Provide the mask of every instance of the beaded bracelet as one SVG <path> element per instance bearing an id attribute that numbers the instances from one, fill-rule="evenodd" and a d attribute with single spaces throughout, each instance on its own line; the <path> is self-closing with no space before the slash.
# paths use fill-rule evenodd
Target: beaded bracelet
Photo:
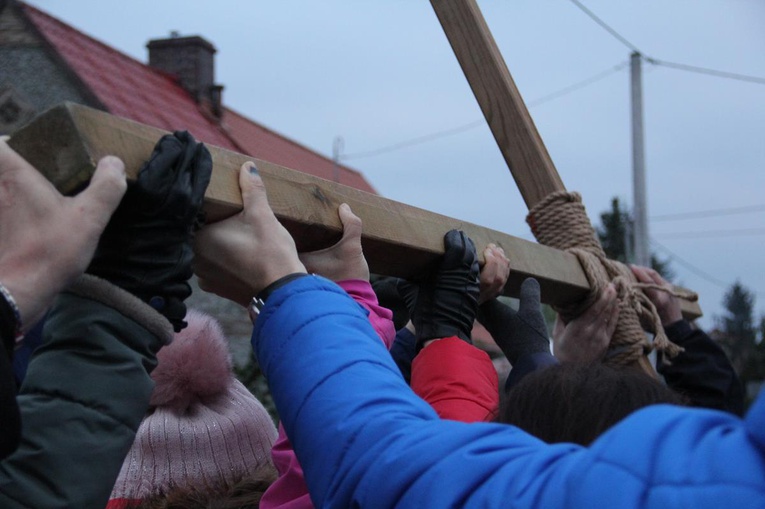
<path id="1" fill-rule="evenodd" d="M 0 292 L 9 306 L 13 313 L 16 324 L 15 325 L 15 331 L 16 335 L 20 334 L 22 329 L 22 324 L 20 312 L 17 304 L 15 300 L 11 294 L 5 286 L 0 282 Z"/>

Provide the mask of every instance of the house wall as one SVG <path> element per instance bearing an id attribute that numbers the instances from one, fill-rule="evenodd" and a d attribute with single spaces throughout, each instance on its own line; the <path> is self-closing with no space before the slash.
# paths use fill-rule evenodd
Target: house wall
<path id="1" fill-rule="evenodd" d="M 28 24 L 18 9 L 10 2 L 0 13 L 0 135 L 9 134 L 32 118 L 36 114 L 64 101 L 71 101 L 93 106 L 79 88 L 79 84 L 72 79 L 67 71 L 50 53 L 46 44 Z"/>

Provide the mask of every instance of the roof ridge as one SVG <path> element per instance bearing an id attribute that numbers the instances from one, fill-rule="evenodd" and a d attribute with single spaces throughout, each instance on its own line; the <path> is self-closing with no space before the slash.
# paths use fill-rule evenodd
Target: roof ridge
<path id="1" fill-rule="evenodd" d="M 361 172 L 340 162 L 336 165 L 330 157 L 272 129 L 224 104 L 222 117 L 211 118 L 211 113 L 184 88 L 175 75 L 155 68 L 122 51 L 35 7 L 20 0 L 12 0 L 28 20 L 31 28 L 37 31 L 68 72 L 81 83 L 84 90 L 97 99 L 103 109 L 113 114 L 170 131 L 179 122 L 204 142 L 255 157 L 260 157 L 319 177 L 332 179 L 333 171 L 341 171 L 346 184 L 368 192 L 377 193 Z M 143 83 L 152 83 L 149 91 Z"/>
<path id="2" fill-rule="evenodd" d="M 126 59 L 133 61 L 133 62 L 146 68 L 151 71 L 164 76 L 177 82 L 177 78 L 172 74 L 160 70 L 152 67 L 138 59 L 110 45 L 78 28 L 55 17 L 47 12 L 21 0 L 16 0 L 22 8 L 34 11 L 45 18 L 67 30 L 75 30 L 79 35 L 91 40 L 111 53 L 115 53 Z M 44 32 L 42 35 L 48 39 Z"/>
<path id="3" fill-rule="evenodd" d="M 309 151 L 329 162 L 335 163 L 333 159 L 310 147 L 287 136 L 252 119 L 246 115 L 234 109 L 224 105 L 224 109 L 231 113 L 236 115 L 261 128 L 304 150 Z M 341 163 L 339 167 L 359 175 L 363 177 L 363 173 L 356 169 Z"/>
<path id="4" fill-rule="evenodd" d="M 23 9 L 32 11 L 58 26 L 64 30 L 77 32 L 78 35 L 91 41 L 109 53 L 113 54 L 140 66 L 145 70 L 167 79 L 180 88 L 184 93 L 188 93 L 181 85 L 179 79 L 175 74 L 153 67 L 146 63 L 108 44 L 72 25 L 67 23 L 36 7 L 21 0 L 16 0 Z M 232 145 L 241 149 L 241 147 L 231 135 L 222 126 L 220 122 L 210 120 L 205 114 L 204 109 L 198 104 L 197 106 L 206 122 L 213 128 L 219 131 Z M 41 30 L 41 35 L 47 39 L 47 35 Z"/>

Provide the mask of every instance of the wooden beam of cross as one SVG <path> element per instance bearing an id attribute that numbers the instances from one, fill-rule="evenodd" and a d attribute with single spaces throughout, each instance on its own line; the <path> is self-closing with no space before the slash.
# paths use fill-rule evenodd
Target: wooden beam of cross
<path id="1" fill-rule="evenodd" d="M 348 203 L 364 223 L 362 242 L 365 255 L 373 273 L 401 277 L 412 277 L 424 273 L 443 252 L 443 234 L 453 228 L 463 229 L 474 241 L 480 253 L 489 242 L 503 247 L 509 257 L 512 271 L 505 294 L 517 297 L 523 280 L 531 275 L 540 281 L 544 303 L 559 305 L 580 299 L 589 291 L 589 284 L 576 256 L 492 230 L 393 201 L 346 186 L 217 147 L 211 146 L 214 170 L 205 198 L 205 209 L 209 223 L 237 214 L 242 208 L 238 179 L 238 168 L 246 161 L 255 160 L 267 188 L 270 203 L 276 215 L 293 236 L 300 252 L 327 247 L 339 239 L 343 229 L 336 210 L 341 203 Z M 111 153 L 123 159 L 129 178 L 134 179 L 143 162 L 149 157 L 155 144 L 167 132 L 77 104 L 65 103 L 42 114 L 11 137 L 9 145 L 37 168 L 63 193 L 73 193 L 91 178 L 97 160 Z M 685 305 L 684 314 L 690 319 L 700 316 L 702 310 L 694 303 Z"/>
<path id="2" fill-rule="evenodd" d="M 538 132 L 475 0 L 431 0 L 431 4 L 437 16 L 478 102 L 519 190 L 529 209 L 533 208 L 550 194 L 566 190 Z M 637 362 L 643 370 L 654 374 L 653 368 L 644 356 Z"/>
<path id="3" fill-rule="evenodd" d="M 529 210 L 551 193 L 566 190 L 507 67 L 475 0 L 431 0 L 431 3 L 476 98 L 493 135 Z"/>

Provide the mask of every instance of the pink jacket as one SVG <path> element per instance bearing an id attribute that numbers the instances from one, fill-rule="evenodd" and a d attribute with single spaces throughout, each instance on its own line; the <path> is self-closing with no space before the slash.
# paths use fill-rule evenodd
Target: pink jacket
<path id="1" fill-rule="evenodd" d="M 271 455 L 279 476 L 275 482 L 266 490 L 260 502 L 260 507 L 264 509 L 308 509 L 314 507 L 306 486 L 302 469 L 281 424 L 278 429 L 278 437 L 272 449 Z M 392 320 L 392 312 L 378 304 L 377 297 L 368 281 L 360 280 L 345 280 L 337 283 L 358 303 L 367 310 L 370 323 L 388 350 L 395 339 L 395 330 Z"/>

